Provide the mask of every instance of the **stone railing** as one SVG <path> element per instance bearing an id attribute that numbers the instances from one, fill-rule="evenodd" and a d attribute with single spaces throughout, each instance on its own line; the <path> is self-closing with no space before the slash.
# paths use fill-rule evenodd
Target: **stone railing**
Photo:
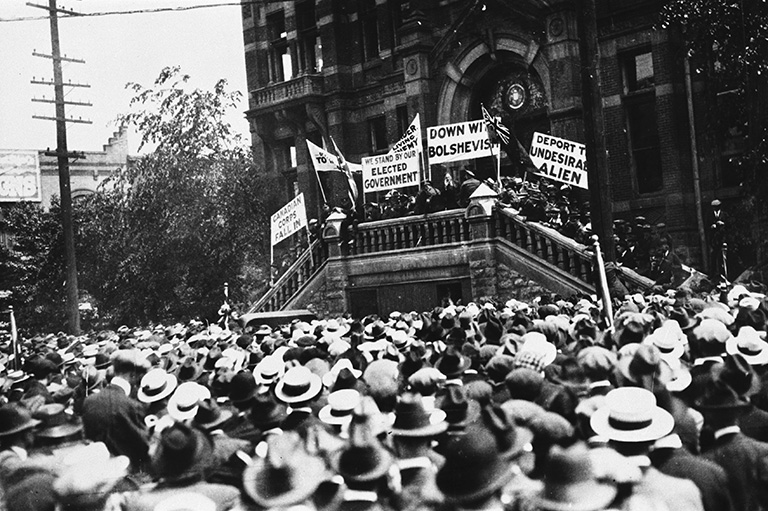
<path id="1" fill-rule="evenodd" d="M 507 240 L 534 255 L 565 271 L 571 275 L 590 284 L 594 284 L 593 274 L 594 252 L 589 248 L 569 238 L 550 228 L 534 222 L 526 222 L 513 208 L 498 208 L 495 216 L 494 235 Z"/>
<path id="2" fill-rule="evenodd" d="M 274 83 L 258 89 L 251 91 L 254 107 L 264 107 L 294 99 L 298 99 L 313 95 L 321 95 L 323 92 L 323 76 L 318 74 L 313 75 L 303 75 L 284 82 Z"/>
<path id="3" fill-rule="evenodd" d="M 427 215 L 423 215 L 376 221 L 359 224 L 354 236 L 354 242 L 350 248 L 350 254 L 355 255 L 447 244 L 459 243 L 469 241 L 469 231 L 464 209 L 456 209 Z"/>
<path id="4" fill-rule="evenodd" d="M 249 313 L 258 311 L 265 312 L 280 310 L 283 305 L 295 294 L 300 290 L 303 285 L 310 281 L 314 274 L 320 270 L 328 257 L 327 245 L 320 241 L 316 240 L 300 256 L 261 298 L 250 308 Z"/>

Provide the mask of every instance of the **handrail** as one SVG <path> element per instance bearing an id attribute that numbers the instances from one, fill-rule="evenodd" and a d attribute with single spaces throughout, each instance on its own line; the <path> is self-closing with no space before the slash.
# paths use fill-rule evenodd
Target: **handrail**
<path id="1" fill-rule="evenodd" d="M 356 255 L 429 246 L 466 242 L 470 241 L 470 235 L 464 209 L 455 209 L 426 215 L 417 215 L 392 219 L 373 221 L 359 224 L 354 234 L 354 242 L 350 248 L 350 255 Z"/>
<path id="2" fill-rule="evenodd" d="M 255 302 L 248 312 L 267 311 L 273 311 L 278 310 L 309 281 L 321 268 L 328 257 L 327 245 L 319 240 L 315 240 L 260 299 Z"/>
<path id="3" fill-rule="evenodd" d="M 495 236 L 505 238 L 521 248 L 559 268 L 587 283 L 594 285 L 593 272 L 594 268 L 593 253 L 589 248 L 573 240 L 550 228 L 537 223 L 528 222 L 521 217 L 515 209 L 508 207 L 501 207 L 497 209 L 499 214 L 495 215 Z"/>

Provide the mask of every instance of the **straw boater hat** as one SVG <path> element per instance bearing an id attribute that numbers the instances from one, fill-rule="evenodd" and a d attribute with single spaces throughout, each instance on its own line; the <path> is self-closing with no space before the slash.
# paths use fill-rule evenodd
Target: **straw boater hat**
<path id="1" fill-rule="evenodd" d="M 342 389 L 329 394 L 327 400 L 329 403 L 320 410 L 318 416 L 321 421 L 327 424 L 334 425 L 342 425 L 347 424 L 351 421 L 354 410 L 358 406 L 361 397 L 359 391 L 352 389 Z"/>
<path id="2" fill-rule="evenodd" d="M 285 403 L 292 404 L 310 400 L 316 397 L 322 390 L 323 385 L 320 376 L 313 373 L 307 368 L 303 366 L 297 366 L 289 369 L 275 387 L 275 394 L 278 399 Z"/>
<path id="3" fill-rule="evenodd" d="M 551 448 L 545 471 L 542 489 L 534 494 L 531 500 L 537 510 L 548 511 L 596 511 L 606 509 L 617 496 L 617 489 L 615 485 L 597 480 L 594 471 L 589 450 L 584 442 L 579 442 L 567 448 L 556 445 Z"/>
<path id="4" fill-rule="evenodd" d="M 268 447 L 266 457 L 255 457 L 250 465 L 243 471 L 243 489 L 250 498 L 263 509 L 286 508 L 300 504 L 309 499 L 328 475 L 323 460 L 307 453 L 298 434 L 294 432 L 287 432 L 281 435 L 272 435 L 267 440 Z"/>
<path id="5" fill-rule="evenodd" d="M 550 364 L 557 358 L 557 349 L 555 345 L 548 341 L 546 336 L 542 333 L 538 332 L 528 332 L 522 336 L 521 340 L 522 344 L 519 350 L 519 353 L 528 353 L 533 352 L 541 356 L 544 367 Z"/>
<path id="6" fill-rule="evenodd" d="M 673 359 L 679 359 L 685 353 L 685 344 L 673 327 L 660 327 L 650 334 L 643 342 L 655 346 L 659 351 L 662 359 L 668 362 Z"/>
<path id="7" fill-rule="evenodd" d="M 168 373 L 164 370 L 160 368 L 150 370 L 142 378 L 138 392 L 138 400 L 145 403 L 150 403 L 158 401 L 170 396 L 176 387 L 177 383 L 176 376 Z"/>
<path id="8" fill-rule="evenodd" d="M 264 386 L 269 386 L 280 378 L 285 373 L 285 362 L 279 357 L 274 355 L 270 355 L 263 358 L 256 366 L 253 371 L 254 376 L 258 384 Z"/>
<path id="9" fill-rule="evenodd" d="M 731 337 L 725 342 L 726 352 L 732 355 L 739 354 L 751 365 L 756 366 L 768 363 L 768 343 L 762 339 L 756 330 L 750 326 L 742 326 L 736 337 Z"/>
<path id="10" fill-rule="evenodd" d="M 179 385 L 169 400 L 167 408 L 169 416 L 178 421 L 184 421 L 192 419 L 196 416 L 199 408 L 199 402 L 204 399 L 211 397 L 210 390 L 206 387 L 195 382 L 185 382 Z"/>
<path id="11" fill-rule="evenodd" d="M 606 396 L 605 405 L 594 412 L 590 420 L 590 425 L 597 435 L 619 442 L 648 442 L 656 440 L 665 436 L 671 432 L 674 426 L 674 420 L 671 414 L 657 405 L 655 397 L 651 391 L 637 387 L 622 387 L 611 391 Z"/>

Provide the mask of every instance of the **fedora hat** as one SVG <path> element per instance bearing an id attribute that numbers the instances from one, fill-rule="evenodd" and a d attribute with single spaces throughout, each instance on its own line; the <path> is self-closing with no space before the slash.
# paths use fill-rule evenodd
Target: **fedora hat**
<path id="1" fill-rule="evenodd" d="M 233 376 L 229 383 L 229 397 L 231 402 L 236 405 L 246 403 L 256 395 L 258 388 L 257 383 L 252 373 L 246 370 L 241 370 Z"/>
<path id="2" fill-rule="evenodd" d="M 517 458 L 522 454 L 526 452 L 532 452 L 533 433 L 529 429 L 516 427 L 514 423 L 507 414 L 505 410 L 496 404 L 488 404 L 482 408 L 481 414 L 482 422 L 493 434 L 496 439 L 497 447 L 499 451 L 499 455 L 506 460 L 512 460 Z"/>
<path id="3" fill-rule="evenodd" d="M 138 392 L 138 398 L 140 402 L 147 403 L 156 402 L 170 396 L 176 387 L 177 383 L 176 375 L 167 373 L 164 369 L 156 368 L 148 372 L 142 377 Z"/>
<path id="4" fill-rule="evenodd" d="M 541 355 L 544 366 L 551 364 L 557 358 L 557 349 L 555 345 L 548 341 L 545 334 L 538 332 L 528 332 L 522 336 L 522 344 L 519 350 L 519 353 L 528 353 L 532 352 Z"/>
<path id="5" fill-rule="evenodd" d="M 267 455 L 263 457 L 255 457 L 250 465 L 243 471 L 243 488 L 248 497 L 264 509 L 283 508 L 300 504 L 310 498 L 328 474 L 322 459 L 308 454 L 302 443 L 300 436 L 294 432 L 287 432 L 281 435 L 271 435 L 267 440 Z"/>
<path id="6" fill-rule="evenodd" d="M 750 407 L 750 403 L 736 392 L 727 382 L 720 378 L 717 378 L 707 381 L 700 396 L 696 399 L 695 404 L 698 409 L 710 411 L 743 411 Z"/>
<path id="7" fill-rule="evenodd" d="M 674 426 L 674 420 L 671 414 L 657 405 L 655 396 L 651 391 L 637 387 L 622 387 L 610 391 L 606 396 L 605 405 L 594 412 L 590 419 L 590 424 L 595 433 L 608 439 L 623 442 L 642 442 L 653 441 L 663 437 L 670 433 Z"/>
<path id="8" fill-rule="evenodd" d="M 446 421 L 446 412 L 440 409 L 433 410 L 431 413 L 427 412 L 422 402 L 421 396 L 415 393 L 407 392 L 402 395 L 395 408 L 395 419 L 391 431 L 391 435 L 402 437 L 430 437 L 438 435 L 446 431 L 449 425 Z"/>
<path id="9" fill-rule="evenodd" d="M 761 387 L 761 383 L 760 379 L 750 365 L 743 356 L 737 354 L 725 356 L 722 364 L 717 364 L 711 368 L 713 378 L 720 379 L 726 383 L 732 388 L 741 396 L 748 397 L 753 395 L 759 391 Z"/>
<path id="10" fill-rule="evenodd" d="M 161 479 L 172 481 L 194 476 L 202 476 L 213 458 L 213 444 L 209 437 L 199 430 L 186 424 L 177 422 L 163 429 L 160 434 L 157 448 L 151 460 L 152 470 L 155 476 Z"/>
<path id="11" fill-rule="evenodd" d="M 452 346 L 446 349 L 446 351 L 437 361 L 435 364 L 435 368 L 437 369 L 448 378 L 454 378 L 458 377 L 466 371 L 470 366 L 472 362 L 469 358 L 464 356 Z"/>
<path id="12" fill-rule="evenodd" d="M 665 385 L 669 381 L 672 379 L 672 371 L 668 364 L 662 357 L 660 352 L 654 345 L 644 344 L 639 344 L 632 356 L 626 356 L 620 359 L 618 363 L 618 368 L 620 376 L 633 383 L 641 386 L 651 391 L 657 382 Z"/>
<path id="13" fill-rule="evenodd" d="M 279 426 L 287 416 L 287 410 L 285 405 L 276 401 L 270 394 L 260 394 L 255 397 L 249 416 L 252 424 L 258 429 L 262 431 L 275 428 Z"/>
<path id="14" fill-rule="evenodd" d="M 533 495 L 531 500 L 536 509 L 544 511 L 594 511 L 603 510 L 611 504 L 617 495 L 617 487 L 610 483 L 599 481 L 596 477 L 588 447 L 582 442 L 578 442 L 566 448 L 556 445 L 551 448 L 544 472 L 543 487 Z"/>
<path id="15" fill-rule="evenodd" d="M 448 386 L 446 394 L 440 404 L 440 408 L 446 415 L 445 419 L 448 424 L 448 431 L 462 431 L 468 424 L 477 420 L 480 415 L 480 406 L 478 402 L 472 399 L 467 398 L 464 386 Z"/>
<path id="16" fill-rule="evenodd" d="M 359 379 L 362 374 L 362 371 L 354 368 L 351 360 L 347 358 L 340 358 L 327 373 L 322 376 L 322 383 L 326 388 L 330 388 L 334 387 L 341 373 L 346 370 L 355 380 Z"/>
<path id="17" fill-rule="evenodd" d="M 199 408 L 199 402 L 204 399 L 211 397 L 210 390 L 206 387 L 195 382 L 184 382 L 177 387 L 170 399 L 167 407 L 168 415 L 172 418 L 178 421 L 184 421 L 192 419 L 196 416 Z"/>
<path id="18" fill-rule="evenodd" d="M 288 370 L 276 385 L 275 390 L 275 394 L 279 400 L 285 403 L 292 404 L 310 400 L 316 397 L 322 390 L 323 385 L 320 376 L 313 373 L 307 368 L 303 366 L 295 366 Z"/>
<path id="19" fill-rule="evenodd" d="M 361 397 L 359 391 L 352 389 L 342 389 L 330 393 L 327 398 L 328 404 L 323 407 L 319 412 L 318 416 L 321 421 L 327 424 L 334 425 L 342 425 L 350 422 L 354 411 L 360 401 Z"/>
<path id="20" fill-rule="evenodd" d="M 209 431 L 213 430 L 227 422 L 233 415 L 233 411 L 220 408 L 215 399 L 208 398 L 198 402 L 198 409 L 193 421 L 195 425 L 204 430 Z"/>
<path id="21" fill-rule="evenodd" d="M 55 403 L 42 405 L 34 412 L 33 417 L 41 422 L 35 432 L 35 436 L 39 438 L 52 439 L 61 439 L 73 435 L 82 431 L 83 427 L 76 419 L 68 415 L 63 404 Z"/>
<path id="22" fill-rule="evenodd" d="M 737 336 L 729 338 L 725 344 L 726 352 L 731 355 L 739 354 L 752 366 L 768 364 L 768 343 L 762 339 L 756 330 L 750 326 L 744 326 L 739 329 Z"/>
<path id="23" fill-rule="evenodd" d="M 360 402 L 354 412 L 349 429 L 349 445 L 336 453 L 331 460 L 331 464 L 335 471 L 348 482 L 365 482 L 374 481 L 381 478 L 387 474 L 394 461 L 392 454 L 381 444 L 376 435 L 382 432 L 383 427 L 382 416 L 374 400 L 369 396 L 365 396 Z"/>
<path id="24" fill-rule="evenodd" d="M 494 436 L 488 429 L 476 423 L 468 427 L 464 435 L 450 436 L 442 450 L 445 462 L 436 475 L 436 484 L 449 503 L 469 503 L 478 501 L 492 495 L 512 479 L 514 473 L 510 464 L 499 455 Z"/>

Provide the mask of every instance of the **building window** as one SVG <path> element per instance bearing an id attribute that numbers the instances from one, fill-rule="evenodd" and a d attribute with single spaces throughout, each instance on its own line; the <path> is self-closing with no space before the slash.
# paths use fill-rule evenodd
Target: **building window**
<path id="1" fill-rule="evenodd" d="M 652 88 L 654 87 L 654 70 L 651 50 L 635 53 L 625 56 L 624 61 L 623 70 L 624 88 L 625 94 Z"/>
<path id="2" fill-rule="evenodd" d="M 380 46 L 379 41 L 378 21 L 376 9 L 376 0 L 362 0 L 360 3 L 359 15 L 362 31 L 363 60 L 372 60 L 379 57 Z"/>
<path id="3" fill-rule="evenodd" d="M 387 4 L 390 17 L 392 36 L 391 44 L 392 50 L 401 43 L 398 32 L 409 12 L 410 6 L 408 0 L 388 0 Z"/>
<path id="4" fill-rule="evenodd" d="M 621 58 L 624 96 L 623 101 L 629 138 L 629 150 L 638 193 L 642 194 L 660 191 L 663 187 L 663 176 L 655 105 L 654 72 L 651 49 L 646 49 L 625 54 Z"/>
<path id="5" fill-rule="evenodd" d="M 252 17 L 252 11 L 250 2 L 242 4 L 242 15 L 243 19 L 248 19 Z"/>
<path id="6" fill-rule="evenodd" d="M 386 131 L 386 123 L 384 115 L 368 119 L 369 135 L 370 153 L 373 154 L 388 150 Z"/>
<path id="7" fill-rule="evenodd" d="M 287 33 L 285 27 L 285 20 L 284 13 L 281 11 L 270 15 L 267 19 L 268 34 L 270 39 L 269 46 L 269 80 L 272 82 L 277 82 L 289 80 L 293 77 L 293 63 L 287 39 Z"/>
<path id="8" fill-rule="evenodd" d="M 296 5 L 296 20 L 298 32 L 298 48 L 299 54 L 298 58 L 299 70 L 303 73 L 316 73 L 322 70 L 323 63 L 322 54 L 322 46 L 316 23 L 314 0 L 313 0 Z"/>

